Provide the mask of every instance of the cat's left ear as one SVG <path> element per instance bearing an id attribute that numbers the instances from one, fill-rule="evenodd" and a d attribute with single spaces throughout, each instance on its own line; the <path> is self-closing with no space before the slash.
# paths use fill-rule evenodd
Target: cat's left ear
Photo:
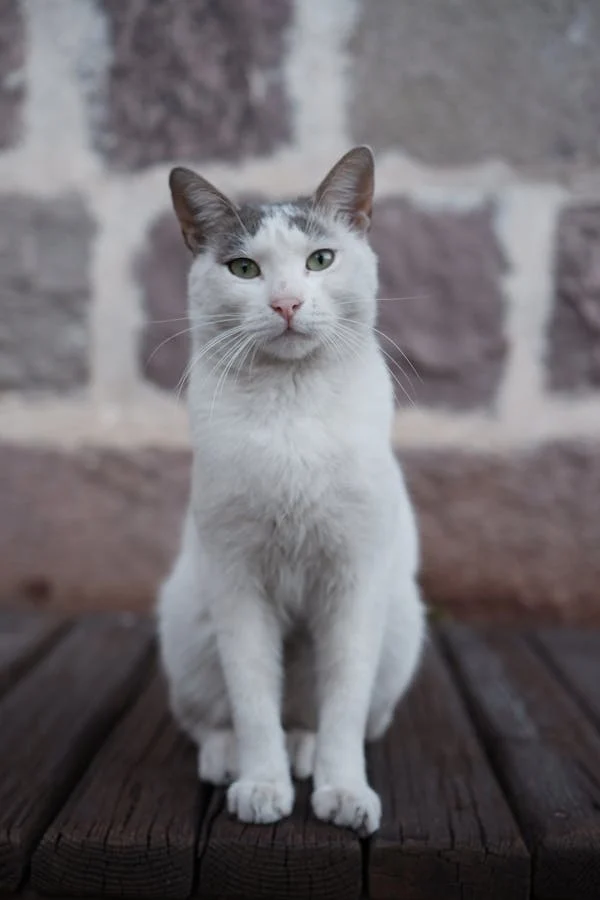
<path id="1" fill-rule="evenodd" d="M 178 218 L 185 243 L 194 254 L 201 252 L 206 246 L 207 240 L 214 231 L 223 228 L 226 220 L 235 220 L 236 216 L 235 208 L 232 202 L 207 180 L 188 169 L 178 166 L 170 172 L 169 182 L 174 210 Z"/>
<path id="2" fill-rule="evenodd" d="M 365 232 L 370 228 L 374 188 L 374 158 L 371 149 L 366 146 L 358 146 L 347 152 L 335 165 L 323 180 L 315 193 L 315 200 L 320 207 L 329 209 L 336 214 L 340 214 L 357 230 Z"/>

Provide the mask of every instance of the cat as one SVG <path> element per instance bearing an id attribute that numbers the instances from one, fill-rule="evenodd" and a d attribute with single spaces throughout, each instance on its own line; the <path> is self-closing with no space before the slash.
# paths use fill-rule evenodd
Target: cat
<path id="1" fill-rule="evenodd" d="M 174 168 L 170 176 L 172 200 L 185 242 L 193 254 L 189 279 L 189 312 L 193 347 L 189 372 L 188 402 L 193 450 L 191 497 L 178 558 L 160 590 L 157 609 L 161 655 L 174 716 L 199 747 L 199 776 L 215 784 L 228 784 L 227 808 L 243 822 L 272 823 L 290 814 L 295 796 L 292 777 L 313 778 L 312 809 L 318 818 L 369 835 L 379 827 L 382 805 L 367 781 L 364 741 L 381 738 L 418 665 L 426 625 L 417 582 L 419 547 L 413 510 L 390 442 L 394 392 L 373 328 L 376 317 L 377 259 L 368 242 L 374 184 L 374 159 L 369 147 L 355 147 L 338 161 L 308 201 L 237 206 L 208 182 L 188 169 Z"/>

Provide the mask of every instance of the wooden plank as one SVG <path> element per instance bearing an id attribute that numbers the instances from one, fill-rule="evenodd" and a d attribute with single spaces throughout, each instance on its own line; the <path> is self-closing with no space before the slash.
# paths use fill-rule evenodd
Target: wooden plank
<path id="1" fill-rule="evenodd" d="M 130 617 L 96 617 L 79 622 L 0 702 L 0 773 L 0 890 L 15 890 L 21 880 L 34 844 L 65 798 L 116 717 L 122 710 L 138 684 L 150 652 L 151 640 L 148 627 L 135 627 Z"/>
<path id="2" fill-rule="evenodd" d="M 569 628 L 544 628 L 536 631 L 532 639 L 535 646 L 561 680 L 578 700 L 600 730 L 600 631 Z"/>
<path id="3" fill-rule="evenodd" d="M 0 696 L 50 647 L 53 641 L 57 640 L 60 632 L 66 629 L 68 623 L 63 619 L 35 612 L 1 609 L 0 614 Z"/>
<path id="4" fill-rule="evenodd" d="M 178 731 L 168 710 L 162 678 L 156 675 L 132 708 L 120 722 L 96 756 L 76 789 L 44 835 L 34 855 L 31 870 L 31 884 L 42 893 L 70 895 L 74 897 L 97 896 L 141 897 L 163 899 L 188 897 L 192 891 L 198 830 L 200 821 L 199 786 L 194 748 Z"/>
<path id="5" fill-rule="evenodd" d="M 524 637 L 497 630 L 478 634 L 466 626 L 450 625 L 443 629 L 448 650 L 484 740 L 534 855 L 533 896 L 539 900 L 596 900 L 600 895 L 600 735 Z"/>
<path id="6" fill-rule="evenodd" d="M 370 856 L 370 897 L 374 900 L 429 900 L 433 898 L 481 900 L 527 900 L 530 888 L 530 859 L 521 835 L 483 751 L 448 670 L 434 642 L 429 647 L 415 684 L 399 707 L 393 724 L 385 739 L 371 748 L 370 759 L 373 785 L 382 798 L 383 812 L 381 831 L 376 835 Z"/>
<path id="7" fill-rule="evenodd" d="M 199 846 L 199 877 L 197 891 L 202 900 L 328 900 L 353 900 L 361 895 L 362 858 L 360 842 L 352 833 L 318 821 L 314 818 L 310 805 L 310 783 L 297 784 L 296 804 L 291 817 L 273 825 L 244 825 L 227 815 L 224 791 L 215 789 L 207 812 Z"/>
<path id="8" fill-rule="evenodd" d="M 42 895 L 38 892 L 27 886 L 23 886 L 17 893 L 0 893 L 0 900 L 48 900 L 48 895 Z M 73 900 L 73 897 L 63 894 L 59 894 L 55 895 L 52 895 L 52 900 Z M 96 898 L 90 897 L 86 897 L 85 900 L 96 900 Z M 97 900 L 104 900 L 104 898 L 97 898 Z"/>

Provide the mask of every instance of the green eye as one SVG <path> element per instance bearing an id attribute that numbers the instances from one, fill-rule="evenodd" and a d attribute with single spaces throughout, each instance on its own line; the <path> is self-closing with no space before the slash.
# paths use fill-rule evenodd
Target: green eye
<path id="1" fill-rule="evenodd" d="M 332 263 L 335 257 L 334 251 L 327 249 L 321 249 L 312 253 L 306 260 L 306 268 L 312 271 L 320 271 L 328 268 Z"/>
<path id="2" fill-rule="evenodd" d="M 240 278 L 247 279 L 252 279 L 258 277 L 260 274 L 260 269 L 257 263 L 252 259 L 240 257 L 232 260 L 228 263 L 228 267 L 231 273 Z"/>

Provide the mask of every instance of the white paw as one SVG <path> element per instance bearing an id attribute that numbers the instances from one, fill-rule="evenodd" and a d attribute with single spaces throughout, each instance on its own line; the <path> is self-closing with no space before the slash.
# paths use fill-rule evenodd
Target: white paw
<path id="1" fill-rule="evenodd" d="M 334 823 L 339 826 L 351 828 L 362 837 L 366 837 L 378 829 L 381 817 L 381 804 L 379 796 L 365 783 L 357 788 L 326 786 L 317 789 L 312 796 L 312 805 L 315 815 L 321 820 Z"/>
<path id="2" fill-rule="evenodd" d="M 227 791 L 227 803 L 229 812 L 236 815 L 240 821 L 248 823 L 263 824 L 273 823 L 289 815 L 292 810 L 294 799 L 294 791 L 291 782 L 283 781 L 262 781 L 240 780 L 233 783 Z"/>
<path id="3" fill-rule="evenodd" d="M 316 735 L 312 732 L 305 730 L 295 729 L 288 732 L 286 736 L 287 753 L 291 769 L 294 775 L 297 779 L 302 780 L 312 777 L 314 770 L 314 764 L 316 740 Z"/>
<path id="4" fill-rule="evenodd" d="M 210 731 L 205 734 L 199 752 L 199 774 L 201 779 L 216 785 L 223 785 L 231 783 L 238 776 L 237 744 L 233 730 L 222 729 Z"/>

